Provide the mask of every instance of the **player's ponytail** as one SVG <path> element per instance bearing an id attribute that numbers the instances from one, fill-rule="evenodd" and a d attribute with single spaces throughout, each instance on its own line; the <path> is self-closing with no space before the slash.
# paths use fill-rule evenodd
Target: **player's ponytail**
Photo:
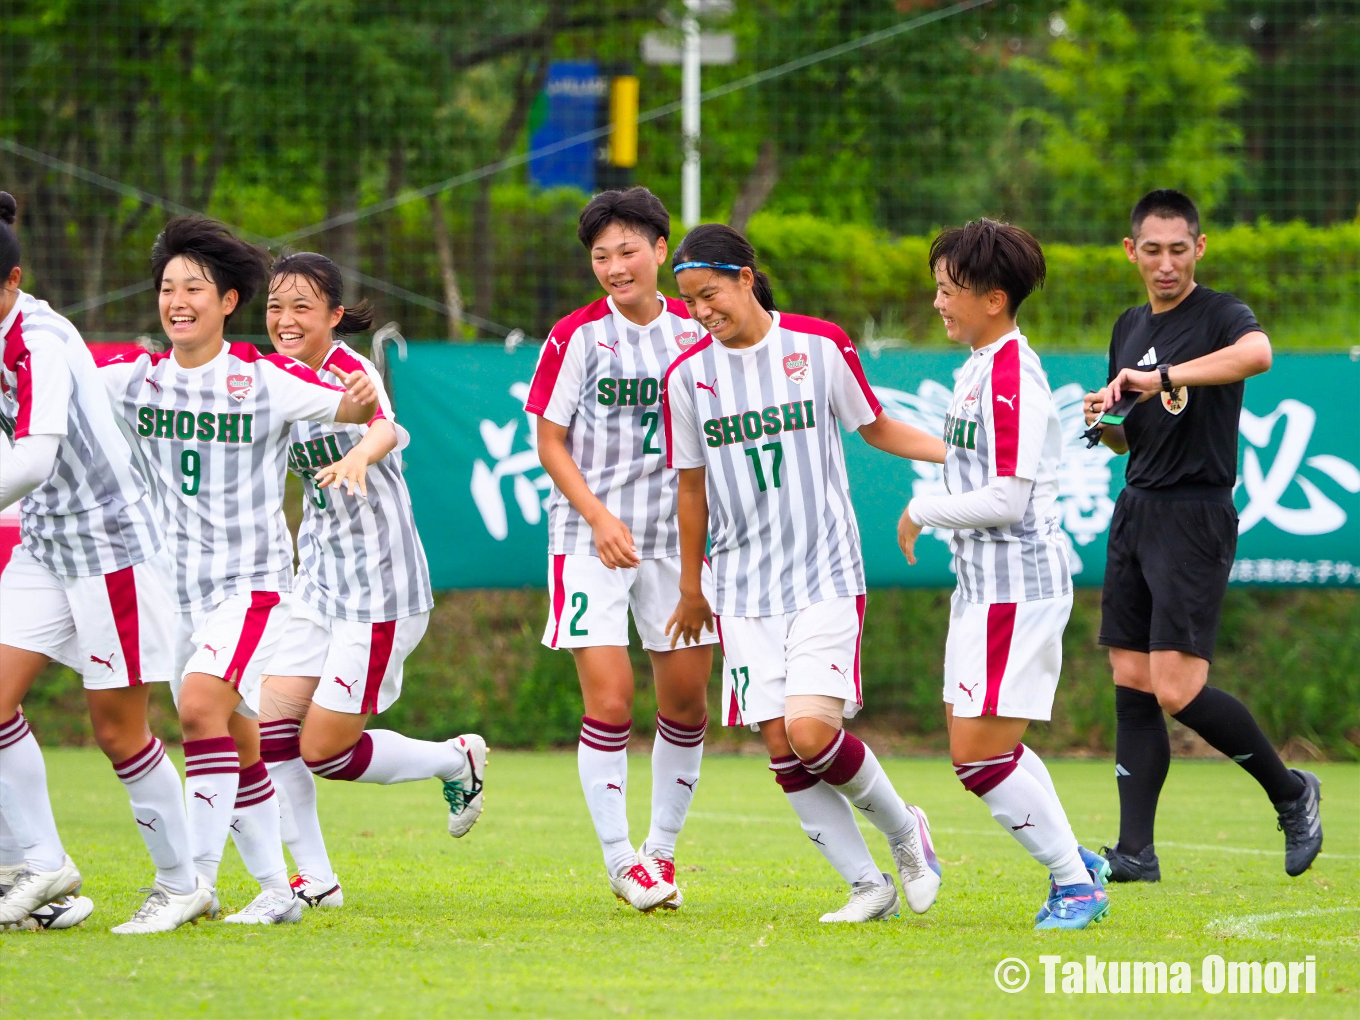
<path id="1" fill-rule="evenodd" d="M 339 267 L 327 257 L 313 252 L 299 252 L 279 257 L 275 262 L 270 272 L 270 291 L 284 276 L 299 276 L 307 279 L 332 311 L 342 306 L 343 282 Z M 363 332 L 371 327 L 374 316 L 370 303 L 365 298 L 352 306 L 345 307 L 339 322 L 331 331 L 338 336 L 348 336 Z"/>
<path id="2" fill-rule="evenodd" d="M 707 268 L 724 275 L 738 276 L 743 268 L 750 269 L 754 276 L 753 295 L 761 306 L 768 311 L 776 310 L 771 283 L 767 275 L 757 267 L 756 252 L 750 243 L 740 232 L 724 224 L 711 223 L 696 226 L 684 238 L 674 253 L 672 265 L 675 272 L 688 268 Z"/>
<path id="3" fill-rule="evenodd" d="M 7 192 L 0 191 L 0 279 L 7 278 L 14 268 L 20 264 L 21 256 L 21 248 L 13 226 L 17 212 L 17 203 L 13 196 Z"/>

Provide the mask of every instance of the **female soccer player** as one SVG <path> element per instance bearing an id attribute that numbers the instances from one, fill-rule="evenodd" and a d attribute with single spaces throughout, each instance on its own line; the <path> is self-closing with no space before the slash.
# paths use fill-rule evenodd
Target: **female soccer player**
<path id="1" fill-rule="evenodd" d="M 705 696 L 716 634 L 695 632 L 688 647 L 672 650 L 663 627 L 679 596 L 679 549 L 675 510 L 676 474 L 664 464 L 660 396 L 662 375 L 674 359 L 698 340 L 700 328 L 680 302 L 664 298 L 656 289 L 658 269 L 666 259 L 671 220 L 662 203 L 643 187 L 598 194 L 581 212 L 577 232 L 606 296 L 567 316 L 553 328 L 543 348 L 525 408 L 538 417 L 537 452 L 554 485 L 549 502 L 551 608 L 542 643 L 573 650 L 585 707 L 578 749 L 579 774 L 614 893 L 640 911 L 679 907 L 683 899 L 675 882 L 674 852 L 699 776 L 707 720 Z M 627 652 L 629 608 L 652 662 L 658 707 L 654 747 L 651 828 L 641 849 L 633 851 L 626 812 L 627 756 L 635 682 Z"/>
<path id="2" fill-rule="evenodd" d="M 277 260 L 271 272 L 266 322 L 275 351 L 309 366 L 325 382 L 339 382 L 349 373 L 367 374 L 377 392 L 381 410 L 367 425 L 328 426 L 310 420 L 292 425 L 289 468 L 305 480 L 304 513 L 298 536 L 299 560 L 293 616 L 267 668 L 261 694 L 260 723 L 263 757 L 284 804 L 285 838 L 300 872 L 291 882 L 300 899 L 314 907 L 341 907 L 344 896 L 327 854 L 317 814 L 313 772 L 331 779 L 386 784 L 433 778 L 442 780 L 451 836 L 464 836 L 481 813 L 486 747 L 481 737 L 471 733 L 443 742 L 418 741 L 386 729 L 364 730 L 372 716 L 387 709 L 400 695 L 404 660 L 424 635 L 433 601 L 427 565 L 401 469 L 398 428 L 375 366 L 338 338 L 368 329 L 373 318 L 366 304 L 343 308 L 341 272 L 332 261 L 315 253 L 297 253 Z"/>
<path id="3" fill-rule="evenodd" d="M 25 923 L 32 914 L 39 924 L 64 927 L 92 909 L 89 899 L 63 902 L 81 886 L 81 877 L 58 837 L 48 798 L 43 757 L 19 707 L 36 676 L 51 659 L 62 662 L 82 675 L 96 739 L 127 789 L 137 827 L 157 868 L 156 878 L 143 907 L 114 933 L 169 931 L 202 914 L 211 892 L 194 874 L 180 778 L 146 723 L 150 683 L 169 681 L 173 666 L 170 578 L 155 501 L 111 410 L 90 352 L 73 324 L 21 289 L 20 246 L 12 227 L 16 207 L 12 196 L 0 192 L 0 334 L 4 344 L 0 383 L 0 425 L 9 438 L 0 440 L 0 508 L 22 497 L 21 539 L 0 580 L 0 840 L 1 927 Z M 71 908 L 57 918 L 43 908 L 52 901 Z"/>
<path id="4" fill-rule="evenodd" d="M 139 440 L 162 503 L 176 574 L 179 669 L 171 676 L 184 735 L 186 804 L 194 862 L 201 876 L 213 887 L 234 812 L 273 836 L 260 841 L 269 857 L 245 862 L 263 888 L 249 907 L 225 919 L 235 923 L 268 924 L 298 920 L 303 908 L 290 889 L 279 837 L 279 810 L 265 766 L 258 760 L 257 714 L 262 670 L 287 626 L 292 597 L 292 547 L 282 505 L 292 423 L 301 420 L 367 423 L 378 409 L 376 389 L 364 372 L 342 373 L 345 390 L 321 382 L 312 370 L 280 355 L 262 355 L 251 343 L 225 343 L 224 331 L 233 313 L 252 298 L 266 277 L 265 254 L 206 217 L 187 216 L 171 219 L 152 247 L 152 263 L 162 325 L 174 348 L 168 353 L 118 357 L 102 369 L 116 412 L 126 418 Z"/>
<path id="5" fill-rule="evenodd" d="M 923 526 L 950 529 L 958 585 L 953 597 L 945 657 L 944 698 L 954 768 L 964 787 L 984 800 L 996 820 L 1052 874 L 1048 900 L 1036 919 L 1036 928 L 1083 928 L 1110 909 L 1102 881 L 1109 865 L 1078 845 L 1045 765 L 1021 740 L 1030 720 L 1049 720 L 1061 666 L 1062 636 L 1073 603 L 1070 568 L 1055 506 L 1063 444 L 1060 421 L 1039 359 L 1015 324 L 1019 304 L 1045 280 L 1046 265 L 1039 243 L 1021 228 L 984 219 L 940 233 L 931 246 L 929 264 L 937 282 L 936 306 L 950 340 L 968 345 L 973 351 L 958 376 L 943 436 L 948 447 L 944 472 L 949 495 L 912 498 L 899 523 L 899 541 L 909 563 L 915 563 L 914 546 Z"/>
<path id="6" fill-rule="evenodd" d="M 666 631 L 689 641 L 711 624 L 714 613 L 701 585 L 705 540 L 710 539 L 723 658 L 725 724 L 758 724 L 771 758 L 771 768 L 809 836 L 852 888 L 847 905 L 820 920 L 858 922 L 894 916 L 900 903 L 891 875 L 879 871 L 856 824 L 852 803 L 886 836 L 911 910 L 923 914 L 935 901 L 941 878 L 923 811 L 903 803 L 870 748 L 841 727 L 862 705 L 858 654 L 866 593 L 858 528 L 849 492 L 839 427 L 858 431 L 870 445 L 907 459 L 943 462 L 945 451 L 941 441 L 886 416 L 866 380 L 853 344 L 839 327 L 826 321 L 775 311 L 770 286 L 745 238 L 730 227 L 706 223 L 689 232 L 674 256 L 676 280 L 689 311 L 710 332 L 672 365 L 665 380 L 669 464 L 679 469 L 680 599 Z"/>

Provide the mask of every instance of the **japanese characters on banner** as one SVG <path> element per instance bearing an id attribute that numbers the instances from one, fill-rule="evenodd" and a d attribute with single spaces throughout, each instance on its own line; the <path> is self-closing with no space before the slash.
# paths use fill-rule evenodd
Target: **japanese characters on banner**
<path id="1" fill-rule="evenodd" d="M 538 351 L 413 343 L 407 361 L 392 364 L 397 413 L 413 437 L 404 454 L 416 515 L 437 588 L 539 586 L 546 583 L 546 502 L 551 484 L 538 462 L 533 419 L 521 410 Z M 1360 586 L 1360 435 L 1350 411 L 1360 393 L 1360 364 L 1345 355 L 1278 354 L 1270 374 L 1248 382 L 1240 425 L 1239 476 L 1235 497 L 1241 524 L 1234 583 Z M 1067 452 L 1061 471 L 1060 510 L 1077 584 L 1100 585 L 1104 569 L 1106 534 L 1123 478 L 1123 460 L 1101 445 L 1089 450 L 1082 439 L 1081 394 L 1105 381 L 1105 357 L 1088 354 L 1046 354 L 1040 349 L 1062 420 Z M 910 495 L 944 490 L 939 466 L 898 461 L 851 437 L 845 445 L 870 586 L 954 586 L 945 534 L 930 535 L 917 544 L 918 564 L 909 568 L 896 546 L 896 520 Z M 863 358 L 867 375 L 888 414 L 937 434 L 942 430 L 955 371 L 964 361 L 963 353 L 887 351 Z"/>

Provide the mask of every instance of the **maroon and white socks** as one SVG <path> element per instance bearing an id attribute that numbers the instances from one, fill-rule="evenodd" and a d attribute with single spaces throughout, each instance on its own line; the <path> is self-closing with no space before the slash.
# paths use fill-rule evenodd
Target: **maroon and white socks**
<path id="1" fill-rule="evenodd" d="M 696 726 L 690 726 L 667 719 L 658 712 L 656 719 L 657 728 L 652 755 L 652 797 L 650 830 L 642 848 L 643 854 L 674 860 L 677 838 L 683 826 L 699 780 L 707 719 Z"/>
<path id="2" fill-rule="evenodd" d="M 1089 884 L 1090 878 L 1081 859 L 1076 840 L 1046 770 L 1033 751 L 1018 743 L 1013 750 L 982 761 L 953 765 L 964 787 L 979 796 L 987 805 L 992 815 L 1035 859 L 1049 870 L 1058 886 Z M 1033 759 L 1022 766 L 1023 759 Z"/>
<path id="3" fill-rule="evenodd" d="M 231 736 L 184 741 L 185 767 L 184 795 L 189 832 L 189 843 L 195 868 L 211 886 L 216 886 L 217 874 L 229 832 L 235 805 L 240 768 L 237 748 Z"/>
<path id="4" fill-rule="evenodd" d="M 916 817 L 896 791 L 872 750 L 855 736 L 841 729 L 834 739 L 814 757 L 803 763 L 809 772 L 834 787 L 888 838 L 890 845 L 904 840 L 919 826 Z"/>
<path id="5" fill-rule="evenodd" d="M 238 788 L 229 829 L 231 837 L 247 869 L 260 885 L 262 890 L 290 891 L 280 835 L 280 806 L 265 761 L 260 760 L 240 770 Z"/>
<path id="6" fill-rule="evenodd" d="M 622 724 L 611 724 L 583 716 L 578 746 L 578 770 L 587 805 L 601 845 L 607 873 L 614 877 L 636 864 L 636 855 L 629 838 L 626 803 L 627 781 L 627 750 L 632 720 Z"/>
<path id="7" fill-rule="evenodd" d="M 335 884 L 336 878 L 330 862 L 318 816 L 316 786 L 313 774 L 301 757 L 299 738 L 301 724 L 299 720 L 286 719 L 261 722 L 261 754 L 280 801 L 281 835 L 302 875 L 327 886 Z"/>
<path id="8" fill-rule="evenodd" d="M 190 842 L 183 787 L 178 773 L 166 755 L 162 742 L 154 737 L 143 749 L 126 760 L 114 764 L 113 769 L 126 788 L 135 824 L 157 869 L 156 884 L 173 895 L 184 895 L 195 891 L 197 882 Z"/>
<path id="9" fill-rule="evenodd" d="M 344 751 L 327 759 L 306 762 L 307 767 L 315 774 L 326 778 L 387 785 L 436 778 L 446 781 L 456 778 L 466 769 L 466 758 L 453 743 L 415 740 L 393 731 L 371 730 L 364 732 L 356 743 Z"/>
<path id="10" fill-rule="evenodd" d="M 66 855 L 55 825 L 47 790 L 45 763 L 40 749 L 21 711 L 0 724 L 0 810 L 27 865 L 35 871 L 54 871 L 62 866 Z"/>
<path id="11" fill-rule="evenodd" d="M 842 794 L 810 772 L 795 755 L 771 759 L 770 769 L 775 773 L 775 780 L 784 792 L 799 819 L 802 829 L 840 876 L 849 884 L 883 884 L 884 878 L 873 859 L 857 824 L 850 804 Z"/>

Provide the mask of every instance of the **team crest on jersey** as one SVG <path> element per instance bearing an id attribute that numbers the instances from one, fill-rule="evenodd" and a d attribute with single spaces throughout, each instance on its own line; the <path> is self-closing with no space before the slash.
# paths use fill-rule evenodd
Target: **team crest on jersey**
<path id="1" fill-rule="evenodd" d="M 788 378 L 797 385 L 805 380 L 809 371 L 809 361 L 807 355 L 802 353 L 792 353 L 783 358 L 783 368 Z"/>
<path id="2" fill-rule="evenodd" d="M 960 411 L 960 417 L 970 417 L 976 414 L 977 409 L 980 398 L 981 383 L 980 383 L 972 389 L 963 400 Z"/>
<path id="3" fill-rule="evenodd" d="M 1174 416 L 1181 413 L 1188 404 L 1188 387 L 1175 387 L 1171 392 L 1164 391 L 1160 392 L 1160 399 L 1165 409 Z"/>
<path id="4" fill-rule="evenodd" d="M 254 380 L 252 376 L 241 374 L 234 374 L 226 376 L 226 384 L 229 395 L 239 401 L 243 401 L 253 391 Z"/>
<path id="5" fill-rule="evenodd" d="M 687 350 L 696 343 L 699 338 L 699 334 L 695 331 L 688 331 L 676 334 L 675 338 L 678 345 L 682 351 Z"/>

